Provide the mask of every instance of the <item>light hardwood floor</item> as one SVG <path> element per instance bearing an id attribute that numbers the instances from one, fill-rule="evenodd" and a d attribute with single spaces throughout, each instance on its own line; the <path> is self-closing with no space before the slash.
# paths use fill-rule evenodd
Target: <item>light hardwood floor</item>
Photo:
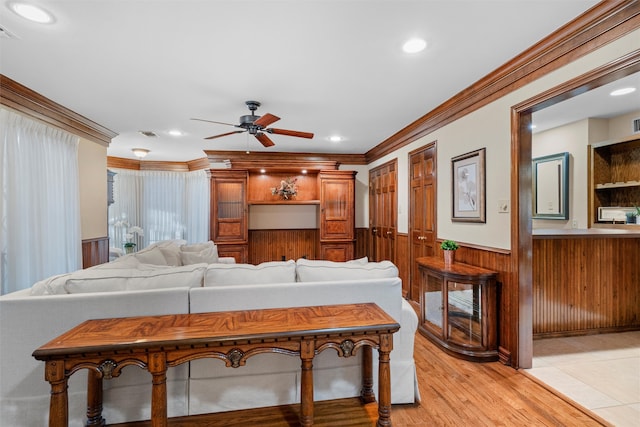
<path id="1" fill-rule="evenodd" d="M 392 405 L 392 423 L 396 427 L 455 426 L 600 426 L 608 424 L 586 410 L 564 399 L 530 377 L 498 362 L 480 364 L 457 359 L 444 353 L 425 338 L 417 333 L 415 351 L 421 397 L 421 403 L 412 405 Z M 285 427 L 297 425 L 298 405 L 288 405 L 280 407 L 216 414 L 169 420 L 172 427 L 238 427 L 242 426 Z M 325 402 L 316 402 L 316 426 L 375 426 L 377 408 L 375 403 L 361 406 L 356 398 Z M 119 427 L 139 427 L 151 425 L 147 422 L 123 424 Z"/>

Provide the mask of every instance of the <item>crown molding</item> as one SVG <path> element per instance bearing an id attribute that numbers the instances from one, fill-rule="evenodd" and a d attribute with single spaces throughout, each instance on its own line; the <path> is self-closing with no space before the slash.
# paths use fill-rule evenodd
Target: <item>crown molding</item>
<path id="1" fill-rule="evenodd" d="M 368 163 L 375 161 L 444 126 L 449 124 L 474 111 L 579 58 L 586 55 L 640 27 L 640 0 L 617 0 L 601 2 L 486 76 L 454 96 L 442 104 L 380 143 L 365 154 Z"/>
<path id="2" fill-rule="evenodd" d="M 209 169 L 210 167 L 208 159 L 204 158 L 197 159 L 186 162 L 151 161 L 144 161 L 117 157 L 107 156 L 107 168 L 114 168 L 134 170 L 148 170 L 167 171 L 186 172 L 205 169 Z"/>
<path id="3" fill-rule="evenodd" d="M 106 128 L 41 95 L 4 75 L 0 74 L 0 104 L 4 105 L 25 115 L 96 143 L 108 147 L 111 141 L 118 134 Z"/>

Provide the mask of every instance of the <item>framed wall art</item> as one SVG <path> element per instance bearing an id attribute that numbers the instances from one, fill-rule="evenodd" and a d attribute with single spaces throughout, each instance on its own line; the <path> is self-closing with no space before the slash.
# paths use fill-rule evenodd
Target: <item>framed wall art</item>
<path id="1" fill-rule="evenodd" d="M 487 149 L 483 148 L 478 150 L 454 157 L 451 161 L 452 165 L 452 221 L 461 222 L 470 222 L 485 223 L 485 151 Z"/>

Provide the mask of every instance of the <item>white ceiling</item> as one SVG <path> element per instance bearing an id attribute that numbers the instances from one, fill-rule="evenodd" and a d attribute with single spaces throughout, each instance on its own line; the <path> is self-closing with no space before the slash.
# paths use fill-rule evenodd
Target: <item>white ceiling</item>
<path id="1" fill-rule="evenodd" d="M 136 0 L 29 0 L 54 14 L 56 22 L 46 25 L 31 23 L 14 14 L 3 0 L 0 9 L 0 26 L 16 37 L 0 37 L 0 72 L 62 105 L 118 133 L 108 150 L 110 156 L 134 158 L 130 148 L 141 147 L 152 150 L 145 160 L 182 161 L 204 157 L 203 150 L 235 150 L 334 153 L 364 153 L 596 4 L 596 0 L 420 0 L 232 0 Z M 272 134 L 276 146 L 266 149 L 246 133 L 207 141 L 204 137 L 235 130 L 228 126 L 192 121 L 192 117 L 237 124 L 240 115 L 248 114 L 244 101 L 252 99 L 263 102 L 258 114 L 271 113 L 282 118 L 272 126 L 316 133 L 313 140 Z M 417 35 L 428 42 L 426 51 L 412 55 L 401 52 L 403 41 Z M 172 138 L 167 131 L 180 128 L 186 135 Z M 139 135 L 139 130 L 156 132 L 156 139 Z M 335 144 L 327 139 L 337 133 L 345 140 Z"/>

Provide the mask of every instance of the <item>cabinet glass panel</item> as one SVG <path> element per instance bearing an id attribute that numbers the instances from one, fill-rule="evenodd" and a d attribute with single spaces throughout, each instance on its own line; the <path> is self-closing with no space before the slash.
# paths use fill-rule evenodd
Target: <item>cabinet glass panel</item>
<path id="1" fill-rule="evenodd" d="M 482 346 L 482 332 L 481 287 L 476 284 L 463 283 L 452 281 L 447 281 L 447 333 L 450 341 L 454 342 L 461 345 L 473 347 L 478 347 Z"/>
<path id="2" fill-rule="evenodd" d="M 423 299 L 424 297 L 424 324 L 440 332 L 443 328 L 443 307 L 442 284 L 442 279 L 428 274 L 424 274 L 422 279 L 425 280 Z"/>
<path id="3" fill-rule="evenodd" d="M 240 218 L 243 214 L 243 184 L 235 182 L 222 182 L 217 184 L 218 195 L 218 218 L 221 219 Z"/>

